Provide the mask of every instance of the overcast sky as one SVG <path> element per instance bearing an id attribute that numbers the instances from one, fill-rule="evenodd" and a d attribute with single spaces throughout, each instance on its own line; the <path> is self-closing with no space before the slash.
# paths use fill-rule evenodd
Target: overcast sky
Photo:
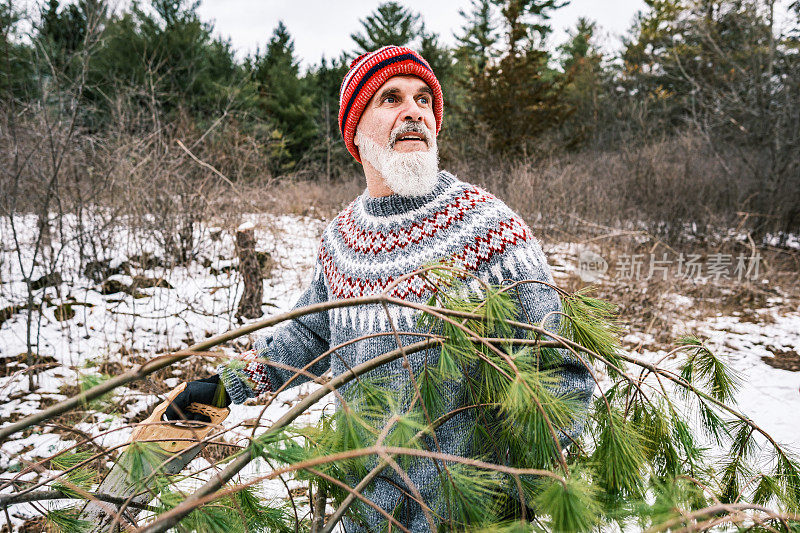
<path id="1" fill-rule="evenodd" d="M 263 49 L 278 21 L 283 20 L 294 39 L 296 54 L 306 66 L 319 61 L 324 53 L 327 58 L 338 56 L 342 50 L 353 50 L 354 44 L 349 36 L 361 28 L 359 21 L 374 10 L 380 4 L 379 0 L 203 0 L 198 10 L 204 20 L 214 21 L 217 34 L 231 39 L 240 56 L 255 51 L 256 47 Z M 597 21 L 603 31 L 602 42 L 606 48 L 613 49 L 619 46 L 619 38 L 630 26 L 636 11 L 644 7 L 644 0 L 573 0 L 568 6 L 554 12 L 552 22 L 556 31 L 550 38 L 551 43 L 558 44 L 565 39 L 567 29 L 572 27 L 581 15 Z M 421 15 L 428 29 L 437 32 L 444 43 L 453 44 L 453 31 L 459 31 L 464 22 L 458 11 L 469 8 L 469 0 L 407 0 L 400 2 Z"/>

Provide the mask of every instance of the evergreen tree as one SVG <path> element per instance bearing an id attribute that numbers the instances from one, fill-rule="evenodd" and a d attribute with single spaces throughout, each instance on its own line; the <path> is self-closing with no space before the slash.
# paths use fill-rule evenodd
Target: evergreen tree
<path id="1" fill-rule="evenodd" d="M 603 84 L 602 55 L 594 42 L 596 23 L 580 17 L 576 27 L 569 32 L 569 40 L 558 48 L 562 55 L 561 62 L 562 68 L 567 78 L 567 83 L 564 95 L 565 101 L 573 112 L 565 124 L 568 147 L 572 147 L 585 142 L 590 134 L 597 128 L 601 105 L 600 100 L 603 96 Z"/>
<path id="2" fill-rule="evenodd" d="M 449 141 L 450 151 L 457 153 L 456 159 L 461 160 L 486 157 L 485 150 L 490 136 L 486 125 L 477 110 L 478 106 L 476 88 L 477 81 L 484 77 L 487 66 L 498 57 L 502 50 L 502 46 L 497 46 L 500 41 L 499 23 L 496 3 L 492 0 L 472 0 L 469 11 L 459 10 L 459 14 L 464 20 L 460 34 L 456 35 L 457 44 L 453 53 L 455 58 L 453 93 L 448 102 L 448 127 L 445 133 Z"/>
<path id="3" fill-rule="evenodd" d="M 371 52 L 387 45 L 407 46 L 417 39 L 422 29 L 419 15 L 395 1 L 381 3 L 374 12 L 361 20 L 362 32 L 351 34 L 351 38 L 357 45 L 355 55 Z"/>
<path id="4" fill-rule="evenodd" d="M 340 175 L 347 170 L 355 170 L 355 162 L 342 142 L 338 122 L 339 94 L 341 82 L 349 69 L 349 61 L 344 53 L 339 58 L 329 61 L 323 56 L 319 64 L 311 68 L 305 77 L 305 82 L 312 91 L 315 97 L 318 137 L 312 156 L 321 170 L 319 174 L 328 180 Z"/>
<path id="5" fill-rule="evenodd" d="M 785 191 L 798 189 L 789 185 L 797 182 L 798 169 L 796 153 L 800 144 L 800 116 L 788 111 L 787 102 L 795 101 L 798 83 L 797 54 L 783 35 L 778 35 L 775 20 L 775 2 L 771 0 L 692 1 L 651 0 L 647 11 L 638 18 L 633 39 L 627 43 L 625 52 L 626 70 L 622 80 L 632 101 L 638 101 L 641 109 L 648 109 L 645 123 L 661 137 L 665 131 L 684 129 L 700 132 L 719 152 L 735 145 L 739 163 L 751 169 L 760 185 L 749 201 L 748 210 L 770 213 L 772 221 L 782 220 L 789 225 L 800 224 L 800 211 L 794 198 L 790 200 Z M 756 234 L 775 228 L 768 218 L 756 227 Z"/>
<path id="6" fill-rule="evenodd" d="M 548 67 L 550 55 L 543 47 L 545 39 L 552 30 L 547 22 L 551 11 L 565 5 L 554 0 L 495 0 L 501 8 L 503 30 L 505 35 L 506 47 L 500 60 L 489 65 L 477 79 L 475 84 L 474 101 L 477 113 L 489 130 L 494 150 L 509 154 L 527 154 L 532 148 L 531 143 L 546 131 L 561 123 L 568 114 L 568 109 L 563 100 L 564 78 Z"/>
<path id="7" fill-rule="evenodd" d="M 201 21 L 197 13 L 198 2 L 188 3 L 184 0 L 152 0 L 151 10 L 146 10 L 134 3 L 130 10 L 108 21 L 103 42 L 89 75 L 91 91 L 90 95 L 96 105 L 105 107 L 108 113 L 113 103 L 108 100 L 108 96 L 130 92 L 138 104 L 144 107 L 154 105 L 168 117 L 173 117 L 179 111 L 200 118 L 218 118 L 236 99 L 243 82 L 242 72 L 235 60 L 230 41 L 213 38 L 213 25 Z"/>
<path id="8" fill-rule="evenodd" d="M 251 62 L 252 76 L 257 86 L 259 94 L 259 106 L 266 116 L 274 120 L 280 132 L 286 151 L 286 156 L 275 161 L 277 172 L 286 172 L 295 167 L 305 153 L 312 148 L 318 134 L 318 126 L 315 120 L 314 97 L 307 85 L 299 76 L 299 63 L 294 56 L 294 42 L 283 22 L 279 22 L 272 35 L 263 54 L 257 53 Z"/>
<path id="9" fill-rule="evenodd" d="M 463 107 L 462 98 L 462 93 L 459 89 L 457 81 L 458 72 L 453 51 L 447 46 L 440 44 L 439 37 L 436 33 L 427 31 L 422 23 L 420 31 L 420 42 L 418 50 L 424 59 L 430 64 L 438 79 L 442 89 L 446 109 L 445 120 L 446 126 L 441 130 L 439 143 L 440 157 L 445 165 L 454 156 L 451 143 L 456 142 L 462 131 L 463 121 L 459 110 Z"/>
<path id="10" fill-rule="evenodd" d="M 459 10 L 460 16 L 465 19 L 465 24 L 461 27 L 461 35 L 456 35 L 457 45 L 455 53 L 461 63 L 465 64 L 467 72 L 473 77 L 482 72 L 490 59 L 498 55 L 497 42 L 499 38 L 497 16 L 495 12 L 495 2 L 491 0 L 470 0 L 471 7 L 470 11 Z"/>
<path id="11" fill-rule="evenodd" d="M 1 3 L 0 8 L 0 100 L 4 105 L 18 99 L 28 98 L 32 96 L 35 90 L 32 55 L 33 51 L 30 46 L 21 41 L 18 34 L 21 12 L 15 8 L 13 3 Z"/>
<path id="12" fill-rule="evenodd" d="M 82 46 L 87 32 L 87 14 L 84 1 L 82 5 L 74 4 L 69 4 L 63 7 L 59 13 L 60 4 L 59 0 L 49 0 L 46 7 L 41 9 L 40 21 L 38 31 L 40 40 L 47 44 L 54 67 L 57 71 L 62 72 L 67 57 Z"/>

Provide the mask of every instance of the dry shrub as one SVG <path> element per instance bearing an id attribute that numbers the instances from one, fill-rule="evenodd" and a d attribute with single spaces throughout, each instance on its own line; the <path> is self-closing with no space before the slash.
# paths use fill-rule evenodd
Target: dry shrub
<path id="1" fill-rule="evenodd" d="M 464 162 L 456 166 L 463 179 L 485 185 L 529 221 L 547 233 L 556 232 L 555 239 L 595 234 L 592 223 L 630 230 L 643 230 L 673 243 L 687 237 L 698 238 L 716 229 L 734 226 L 740 219 L 738 212 L 747 210 L 753 193 L 760 189 L 751 173 L 727 162 L 701 138 L 687 133 L 667 140 L 611 151 L 592 149 L 571 153 L 555 153 L 522 161 L 490 161 Z"/>

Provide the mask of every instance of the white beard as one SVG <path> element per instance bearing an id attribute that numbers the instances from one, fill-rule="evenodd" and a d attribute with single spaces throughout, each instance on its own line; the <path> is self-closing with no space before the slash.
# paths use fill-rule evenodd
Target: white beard
<path id="1" fill-rule="evenodd" d="M 399 152 L 388 146 L 380 146 L 369 137 L 357 131 L 359 153 L 362 159 L 370 163 L 382 176 L 387 186 L 395 193 L 401 196 L 423 196 L 432 192 L 438 181 L 439 160 L 437 143 L 434 136 L 427 131 L 428 147 L 427 151 Z"/>

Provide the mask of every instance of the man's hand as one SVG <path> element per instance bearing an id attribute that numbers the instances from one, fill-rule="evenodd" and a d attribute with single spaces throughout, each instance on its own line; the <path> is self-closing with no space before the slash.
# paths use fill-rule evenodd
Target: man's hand
<path id="1" fill-rule="evenodd" d="M 229 397 L 217 374 L 211 377 L 189 382 L 184 389 L 170 404 L 165 411 L 165 415 L 168 420 L 186 420 L 210 422 L 210 418 L 205 415 L 193 412 L 188 410 L 189 405 L 194 402 L 219 407 L 227 407 L 231 402 Z"/>

